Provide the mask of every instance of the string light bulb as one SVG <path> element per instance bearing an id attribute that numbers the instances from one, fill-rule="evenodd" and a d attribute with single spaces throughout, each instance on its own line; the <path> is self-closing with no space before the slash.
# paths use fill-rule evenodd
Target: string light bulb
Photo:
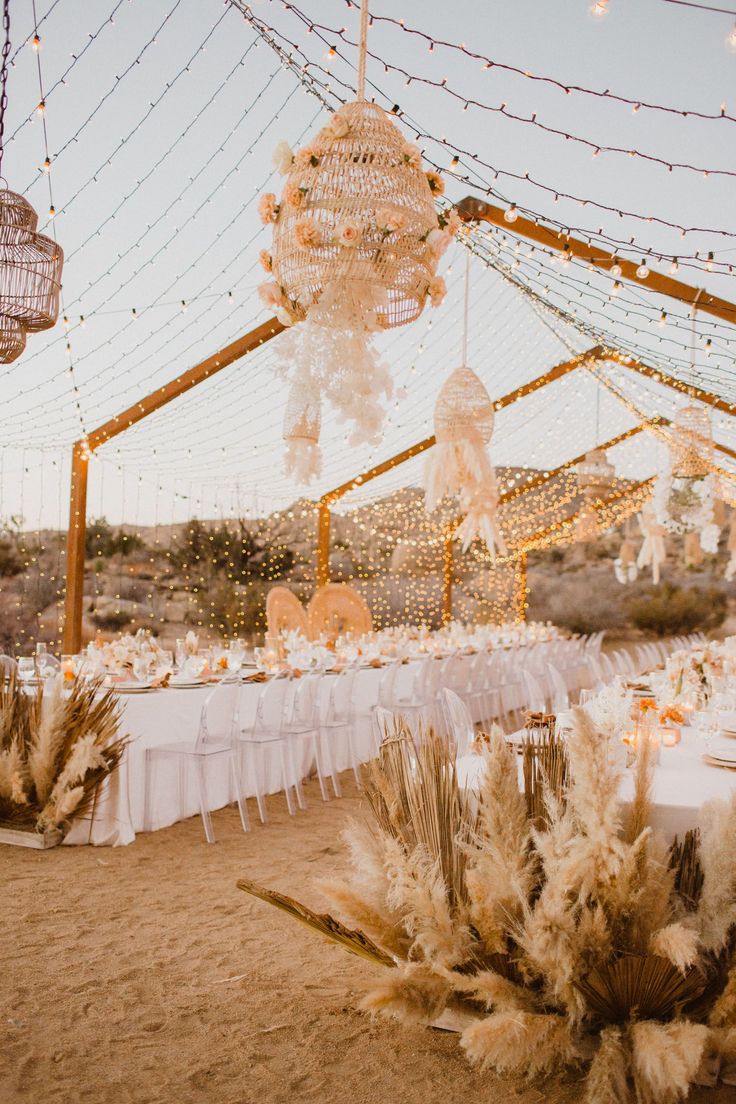
<path id="1" fill-rule="evenodd" d="M 646 263 L 645 258 L 642 258 L 641 264 L 637 267 L 636 271 L 636 275 L 638 279 L 644 280 L 648 278 L 650 271 Z"/>
<path id="2" fill-rule="evenodd" d="M 504 220 L 508 223 L 513 223 L 517 221 L 518 215 L 518 211 L 515 203 L 512 203 L 508 209 L 504 213 Z"/>
<path id="3" fill-rule="evenodd" d="M 38 52 L 40 48 L 41 42 L 40 36 L 37 34 L 35 34 L 32 40 L 32 48 L 34 52 Z"/>
<path id="4" fill-rule="evenodd" d="M 618 279 L 622 274 L 622 268 L 619 262 L 617 257 L 614 255 L 612 264 L 610 270 L 611 275 Z"/>
<path id="5" fill-rule="evenodd" d="M 589 9 L 591 14 L 596 17 L 599 18 L 605 17 L 608 13 L 608 0 L 597 0 Z"/>
<path id="6" fill-rule="evenodd" d="M 36 112 L 38 116 L 43 116 L 45 112 L 45 99 L 43 99 L 37 104 Z"/>
<path id="7" fill-rule="evenodd" d="M 731 51 L 736 53 L 736 21 L 726 38 L 726 42 L 727 46 Z"/>

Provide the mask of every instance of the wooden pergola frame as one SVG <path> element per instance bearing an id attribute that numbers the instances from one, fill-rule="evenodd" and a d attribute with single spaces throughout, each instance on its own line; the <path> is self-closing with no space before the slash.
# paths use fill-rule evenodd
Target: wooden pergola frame
<path id="1" fill-rule="evenodd" d="M 88 470 L 89 459 L 96 449 L 280 333 L 284 327 L 273 317 L 139 401 L 73 444 L 64 614 L 63 651 L 76 653 L 81 645 L 82 628 Z M 597 247 L 519 216 L 511 225 L 504 219 L 505 210 L 469 196 L 456 206 L 464 222 L 484 221 L 553 250 L 566 253 L 607 272 L 615 262 L 621 265 L 622 278 L 634 282 L 638 287 L 662 294 L 732 323 L 736 321 L 736 304 L 653 271 L 644 282 L 636 276 L 636 266 Z M 597 345 L 584 354 L 556 366 L 544 375 L 496 401 L 497 411 L 588 362 L 612 361 L 654 380 L 681 391 L 722 412 L 733 414 L 736 407 L 715 395 L 679 381 L 612 348 Z M 319 502 L 316 577 L 318 586 L 329 581 L 330 506 L 346 493 L 434 446 L 435 438 L 430 436 L 321 497 Z M 443 562 L 444 595 L 443 610 L 445 618 L 451 616 L 453 563 L 451 532 L 446 535 Z M 523 491 L 540 485 L 540 476 Z M 525 572 L 524 556 L 521 557 L 521 572 Z M 562 467 L 577 463 L 575 458 Z"/>

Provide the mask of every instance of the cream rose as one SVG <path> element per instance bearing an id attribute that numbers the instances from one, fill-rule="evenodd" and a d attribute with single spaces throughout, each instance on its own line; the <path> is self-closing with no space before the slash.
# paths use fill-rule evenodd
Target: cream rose
<path id="1" fill-rule="evenodd" d="M 348 122 L 339 112 L 334 112 L 324 129 L 325 129 L 332 138 L 344 138 L 349 132 L 350 128 Z"/>
<path id="2" fill-rule="evenodd" d="M 337 240 L 341 245 L 350 246 L 356 245 L 362 236 L 362 230 L 359 224 L 353 221 L 347 220 L 337 227 Z"/>
<path id="3" fill-rule="evenodd" d="M 300 208 L 304 202 L 306 194 L 306 190 L 296 183 L 291 183 L 286 186 L 284 193 L 284 198 L 287 205 L 296 209 Z"/>
<path id="4" fill-rule="evenodd" d="M 317 166 L 323 154 L 323 150 L 318 145 L 312 145 L 301 148 L 294 156 L 294 167 L 300 170 Z"/>
<path id="5" fill-rule="evenodd" d="M 286 175 L 290 170 L 294 160 L 294 154 L 287 142 L 282 140 L 275 147 L 272 154 L 272 163 L 275 169 L 282 175 Z"/>

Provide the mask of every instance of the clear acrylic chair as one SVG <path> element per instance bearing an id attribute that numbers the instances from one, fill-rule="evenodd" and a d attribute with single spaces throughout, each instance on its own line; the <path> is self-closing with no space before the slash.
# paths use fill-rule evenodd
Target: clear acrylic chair
<path id="1" fill-rule="evenodd" d="M 569 693 L 565 681 L 560 672 L 554 665 L 548 664 L 547 670 L 550 683 L 552 690 L 552 710 L 556 713 L 567 711 L 570 707 Z"/>
<path id="2" fill-rule="evenodd" d="M 235 736 L 235 744 L 239 752 L 241 777 L 246 777 L 250 772 L 250 783 L 255 793 L 260 819 L 263 824 L 267 823 L 268 817 L 265 798 L 269 790 L 268 774 L 275 771 L 279 780 L 278 789 L 284 792 L 290 816 L 296 815 L 296 805 L 306 808 L 294 760 L 295 741 L 285 730 L 287 696 L 290 690 L 290 676 L 279 675 L 269 679 L 261 686 L 252 724 L 245 724 L 242 717 Z M 292 791 L 296 794 L 297 802 L 294 802 Z"/>
<path id="3" fill-rule="evenodd" d="M 475 738 L 475 728 L 469 709 L 459 696 L 452 690 L 445 688 L 441 693 L 451 748 L 452 746 L 458 759 L 467 753 Z"/>
<path id="4" fill-rule="evenodd" d="M 0 677 L 7 680 L 17 673 L 17 661 L 10 656 L 6 655 L 0 655 Z"/>
<path id="5" fill-rule="evenodd" d="M 297 746 L 295 750 L 298 757 L 300 751 L 299 744 L 306 746 L 310 762 L 315 763 L 322 797 L 324 801 L 330 800 L 325 777 L 330 776 L 336 795 L 338 786 L 328 741 L 324 739 L 321 726 L 319 694 L 323 676 L 318 672 L 311 672 L 291 682 L 292 693 L 287 707 L 283 730 L 284 735 L 294 740 Z M 303 754 L 300 761 L 305 761 Z"/>
<path id="6" fill-rule="evenodd" d="M 524 690 L 526 708 L 532 712 L 538 712 L 545 713 L 547 708 L 545 691 L 540 681 L 528 670 L 525 668 L 521 671 L 522 683 Z"/>
<path id="7" fill-rule="evenodd" d="M 362 785 L 354 738 L 355 711 L 353 689 L 356 673 L 355 666 L 347 666 L 331 679 L 327 707 L 324 718 L 320 723 L 320 734 L 333 764 L 336 758 L 333 738 L 342 738 L 346 744 L 348 766 L 352 768 L 356 784 L 361 789 Z M 336 797 L 342 796 L 338 774 L 334 770 L 331 776 Z"/>
<path id="8" fill-rule="evenodd" d="M 151 831 L 153 827 L 154 774 L 156 763 L 163 758 L 177 758 L 179 765 L 177 781 L 179 809 L 186 791 L 189 763 L 194 765 L 200 811 L 207 843 L 215 843 L 215 837 L 211 820 L 207 783 L 207 772 L 209 764 L 216 759 L 227 762 L 230 785 L 234 791 L 243 830 L 249 831 L 250 825 L 245 802 L 241 794 L 239 774 L 233 744 L 233 736 L 236 730 L 239 686 L 235 680 L 224 680 L 209 694 L 203 705 L 197 737 L 193 742 L 172 742 L 147 748 L 145 754 L 144 795 L 144 831 Z"/>

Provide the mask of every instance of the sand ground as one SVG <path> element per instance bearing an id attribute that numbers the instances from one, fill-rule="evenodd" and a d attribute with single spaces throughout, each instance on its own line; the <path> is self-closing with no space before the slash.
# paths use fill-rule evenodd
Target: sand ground
<path id="1" fill-rule="evenodd" d="M 354 1009 L 374 969 L 236 888 L 237 877 L 246 876 L 322 908 L 314 882 L 344 865 L 339 833 L 347 816 L 361 812 L 361 799 L 346 781 L 347 797 L 324 805 L 313 783 L 307 789 L 309 810 L 292 820 L 281 797 L 271 798 L 272 822 L 244 836 L 234 808 L 214 814 L 217 845 L 206 845 L 198 817 L 139 839 L 125 849 L 61 848 L 45 853 L 0 846 L 0 930 L 2 934 L 0 1033 L 0 1104 L 286 1104 L 295 1101 L 371 1104 L 573 1103 L 582 1096 L 579 1083 L 527 1088 L 469 1069 L 454 1035 L 372 1021 Z M 693 1104 L 734 1104 L 736 1089 L 693 1092 Z"/>

